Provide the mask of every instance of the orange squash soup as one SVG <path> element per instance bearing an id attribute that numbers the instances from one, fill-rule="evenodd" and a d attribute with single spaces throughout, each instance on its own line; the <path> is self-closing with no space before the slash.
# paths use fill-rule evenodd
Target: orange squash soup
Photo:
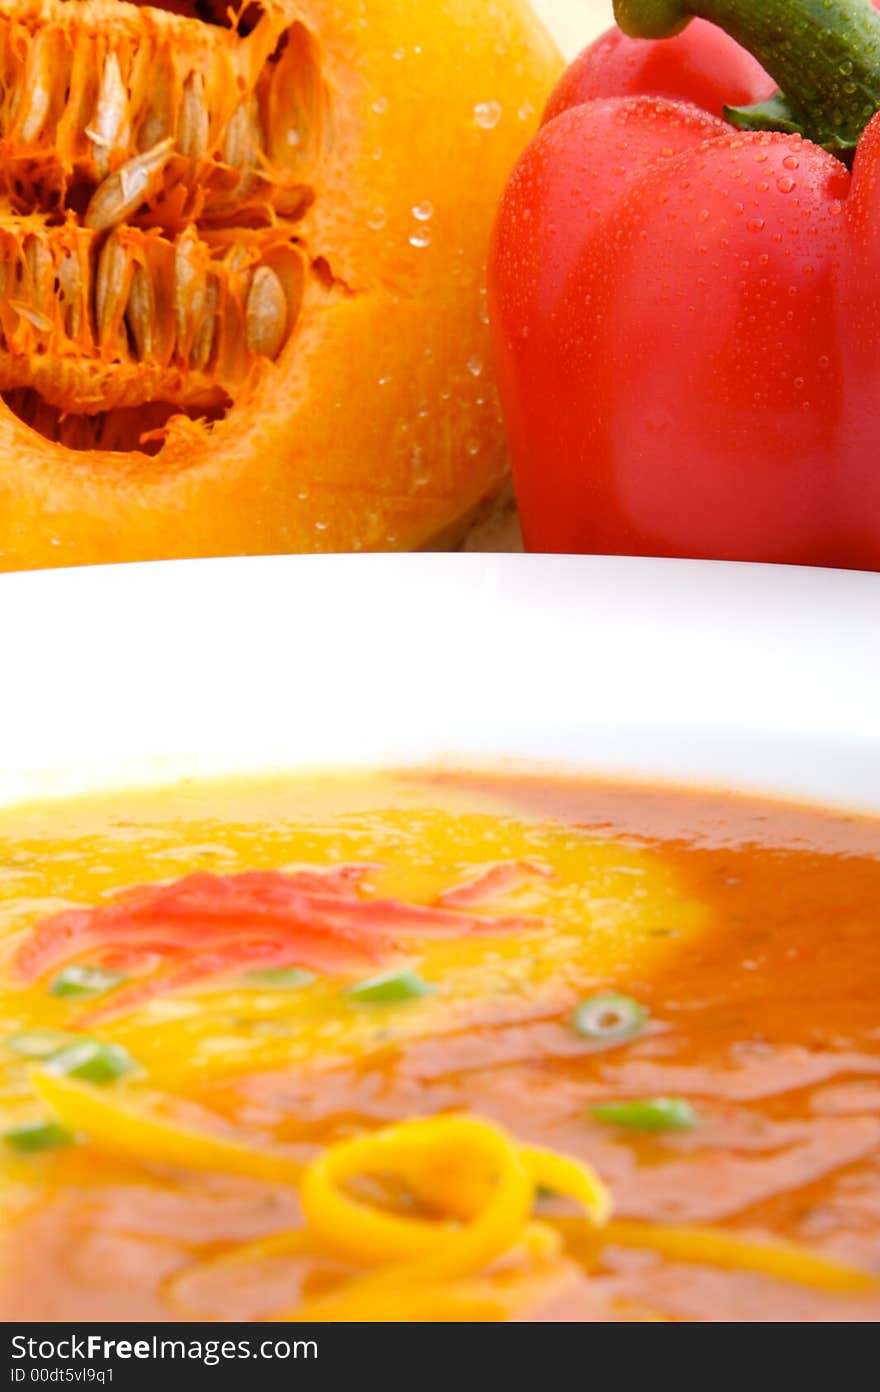
<path id="1" fill-rule="evenodd" d="M 10 1320 L 859 1320 L 880 1318 L 880 822 L 837 812 L 722 795 L 524 774 L 425 770 L 203 783 L 7 809 L 0 814 L 0 1310 Z"/>

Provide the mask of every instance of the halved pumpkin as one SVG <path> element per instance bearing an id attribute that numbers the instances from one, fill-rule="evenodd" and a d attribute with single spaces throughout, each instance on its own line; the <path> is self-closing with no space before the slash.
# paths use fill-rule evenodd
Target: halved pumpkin
<path id="1" fill-rule="evenodd" d="M 499 486 L 505 467 L 502 429 L 488 361 L 483 272 L 489 224 L 504 177 L 532 129 L 560 64 L 552 45 L 522 0 L 257 0 L 228 10 L 222 0 L 176 0 L 160 8 L 110 0 L 0 0 L 0 569 L 214 554 L 416 547 L 453 532 Z"/>

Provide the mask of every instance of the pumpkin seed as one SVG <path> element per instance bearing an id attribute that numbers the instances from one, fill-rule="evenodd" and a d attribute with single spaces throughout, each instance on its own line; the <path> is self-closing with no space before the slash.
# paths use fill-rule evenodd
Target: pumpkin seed
<path id="1" fill-rule="evenodd" d="M 242 170 L 252 168 L 256 162 L 261 144 L 257 103 L 255 98 L 251 97 L 242 101 L 233 113 L 226 130 L 223 148 L 223 156 L 226 163 L 232 167 Z"/>
<path id="2" fill-rule="evenodd" d="M 32 288 L 33 298 L 37 306 L 46 305 L 50 300 L 54 278 L 54 261 L 49 248 L 43 238 L 36 236 L 28 236 L 25 245 L 25 260 Z"/>
<path id="3" fill-rule="evenodd" d="M 178 147 L 182 154 L 194 161 L 203 158 L 207 150 L 209 124 L 207 107 L 205 101 L 205 83 L 201 72 L 192 71 L 184 82 L 178 128 Z"/>
<path id="4" fill-rule="evenodd" d="M 85 213 L 84 225 L 89 228 L 100 230 L 117 226 L 135 212 L 139 206 L 157 192 L 161 184 L 163 172 L 172 151 L 173 139 L 168 137 L 147 151 L 130 159 L 105 179 L 94 192 Z"/>
<path id="5" fill-rule="evenodd" d="M 282 284 L 277 274 L 269 266 L 260 266 L 254 272 L 246 302 L 246 327 L 247 345 L 251 352 L 274 360 L 283 345 L 286 336 L 288 308 Z"/>
<path id="6" fill-rule="evenodd" d="M 142 360 L 152 357 L 154 348 L 154 330 L 156 307 L 152 279 L 148 270 L 144 265 L 134 264 L 132 271 L 131 282 L 126 310 L 126 320 L 131 331 L 138 357 Z"/>
<path id="7" fill-rule="evenodd" d="M 198 370 L 204 369 L 209 361 L 214 341 L 217 313 L 218 290 L 215 278 L 211 275 L 206 281 L 204 299 L 204 313 L 194 338 L 191 354 L 191 364 Z"/>
<path id="8" fill-rule="evenodd" d="M 95 311 L 98 340 L 102 345 L 106 344 L 121 315 L 127 299 L 128 282 L 130 278 L 130 255 L 121 243 L 116 232 L 111 232 L 102 249 L 98 259 L 95 287 Z"/>
<path id="9" fill-rule="evenodd" d="M 79 335 L 82 322 L 82 280 L 79 259 L 75 251 L 66 250 L 61 257 L 58 268 L 58 275 L 64 330 L 68 337 L 75 338 Z"/>
<path id="10" fill-rule="evenodd" d="M 191 226 L 179 237 L 175 247 L 174 266 L 174 309 L 179 353 L 186 355 L 204 316 L 206 292 L 206 273 L 197 235 Z"/>
<path id="11" fill-rule="evenodd" d="M 128 94 L 123 82 L 117 54 L 111 50 L 105 58 L 93 121 L 86 131 L 92 146 L 93 157 L 99 176 L 104 177 L 108 173 L 111 156 L 116 150 L 128 146 L 130 131 L 126 116 L 128 101 Z"/>
<path id="12" fill-rule="evenodd" d="M 49 111 L 53 80 L 50 44 L 52 36 L 48 31 L 35 35 L 28 57 L 22 84 L 22 96 L 17 113 L 20 138 L 26 143 L 35 142 L 40 137 Z"/>
<path id="13" fill-rule="evenodd" d="M 146 151 L 173 133 L 173 110 L 174 74 L 173 55 L 166 53 L 153 56 L 139 54 L 141 65 L 149 68 L 149 90 L 148 105 L 141 117 L 137 137 L 138 150 Z"/>

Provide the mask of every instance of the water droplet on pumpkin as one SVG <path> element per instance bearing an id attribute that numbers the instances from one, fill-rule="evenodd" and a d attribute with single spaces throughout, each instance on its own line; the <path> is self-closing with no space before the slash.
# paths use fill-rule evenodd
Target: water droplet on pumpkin
<path id="1" fill-rule="evenodd" d="M 423 447 L 417 445 L 411 452 L 412 482 L 413 486 L 417 488 L 424 487 L 430 480 L 430 471 L 426 466 Z"/>
<path id="2" fill-rule="evenodd" d="M 494 129 L 498 125 L 503 111 L 501 105 L 496 99 L 477 103 L 473 109 L 473 118 L 476 125 L 480 128 L 486 130 Z"/>
<path id="3" fill-rule="evenodd" d="M 426 228 L 420 228 L 419 230 L 411 234 L 408 239 L 410 245 L 419 249 L 429 247 L 431 240 L 430 234 Z"/>
<path id="4" fill-rule="evenodd" d="M 792 178 L 788 176 L 782 176 L 777 181 L 777 187 L 780 192 L 785 193 L 791 192 L 796 186 L 796 181 Z"/>
<path id="5" fill-rule="evenodd" d="M 795 170 L 799 168 L 799 160 L 793 155 L 789 154 L 784 157 L 782 162 L 784 167 L 791 170 Z"/>
<path id="6" fill-rule="evenodd" d="M 475 377 L 481 376 L 483 369 L 483 362 L 478 356 L 472 356 L 467 363 L 467 368 L 471 375 Z"/>
<path id="7" fill-rule="evenodd" d="M 367 225 L 370 230 L 381 230 L 386 224 L 387 217 L 384 208 L 375 208 L 367 220 Z"/>
<path id="8" fill-rule="evenodd" d="M 466 451 L 469 456 L 473 457 L 480 453 L 480 446 L 479 441 L 472 439 L 466 443 Z"/>
<path id="9" fill-rule="evenodd" d="M 751 232 L 758 232 L 762 231 L 765 225 L 764 220 L 761 218 L 755 217 L 748 220 L 746 225 L 748 230 Z"/>
<path id="10" fill-rule="evenodd" d="M 433 217 L 434 211 L 434 206 L 429 200 L 425 200 L 412 206 L 412 214 L 415 219 L 422 222 L 427 222 Z"/>
<path id="11" fill-rule="evenodd" d="M 372 109 L 375 114 L 383 114 L 388 110 L 389 102 L 387 97 L 383 96 L 379 96 L 372 102 Z"/>

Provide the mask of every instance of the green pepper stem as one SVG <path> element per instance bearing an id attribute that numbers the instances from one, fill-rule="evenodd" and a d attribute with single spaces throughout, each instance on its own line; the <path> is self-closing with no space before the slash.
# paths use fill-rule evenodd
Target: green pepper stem
<path id="1" fill-rule="evenodd" d="M 615 17 L 620 28 L 631 37 L 664 38 L 679 32 L 695 16 L 717 24 L 754 55 L 780 86 L 782 100 L 776 98 L 776 109 L 791 119 L 777 122 L 782 129 L 799 129 L 805 136 L 837 154 L 853 150 L 866 123 L 880 108 L 880 15 L 868 0 L 614 0 Z M 772 124 L 772 107 L 763 109 L 754 124 L 765 128 Z M 730 114 L 736 124 L 750 125 L 747 113 Z"/>

